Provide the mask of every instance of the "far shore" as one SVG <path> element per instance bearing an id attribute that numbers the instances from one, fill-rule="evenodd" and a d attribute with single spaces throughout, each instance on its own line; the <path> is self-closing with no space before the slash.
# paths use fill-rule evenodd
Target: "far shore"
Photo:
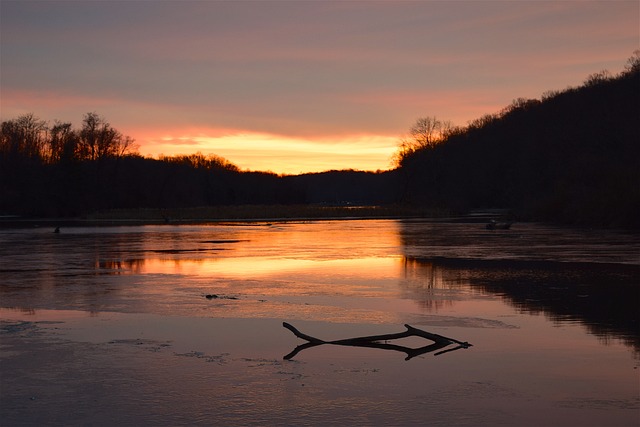
<path id="1" fill-rule="evenodd" d="M 451 218 L 452 214 L 449 210 L 419 208 L 396 205 L 366 206 L 344 204 L 346 205 L 244 205 L 162 209 L 154 208 L 105 210 L 81 216 L 64 218 L 42 217 L 23 217 L 15 215 L 0 215 L 0 228 L 9 228 L 29 226 L 93 226 L 159 224 L 194 224 L 214 222 L 266 222 L 327 220 L 346 219 L 382 219 L 427 218 L 440 219 Z"/>

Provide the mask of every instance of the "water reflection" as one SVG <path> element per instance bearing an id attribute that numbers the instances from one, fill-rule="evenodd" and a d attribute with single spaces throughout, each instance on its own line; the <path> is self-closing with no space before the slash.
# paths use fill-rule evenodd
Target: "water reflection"
<path id="1" fill-rule="evenodd" d="M 404 287 L 411 294 L 417 295 L 422 306 L 429 308 L 434 305 L 431 296 L 436 288 L 442 290 L 468 288 L 468 292 L 489 293 L 498 296 L 522 313 L 543 314 L 556 323 L 579 323 L 605 342 L 612 338 L 619 338 L 638 353 L 640 349 L 640 239 L 633 233 L 599 230 L 564 229 L 536 224 L 516 224 L 509 230 L 487 230 L 478 223 L 431 223 L 419 221 L 401 221 L 400 226 L 400 237 L 405 258 L 405 276 L 415 280 L 407 280 Z"/>
<path id="2" fill-rule="evenodd" d="M 306 224 L 124 227 L 84 229 L 0 231 L 0 318 L 24 317 L 31 323 L 44 319 L 67 322 L 63 332 L 77 343 L 45 339 L 36 347 L 16 347 L 36 342 L 9 324 L 2 344 L 22 352 L 11 360 L 23 367 L 16 371 L 3 359 L 3 380 L 10 378 L 8 407 L 15 420 L 45 422 L 54 414 L 61 420 L 69 414 L 98 414 L 89 423 L 110 412 L 142 424 L 234 424 L 294 424 L 302 420 L 345 425 L 358 423 L 420 425 L 435 419 L 434 425 L 507 425 L 515 423 L 573 425 L 630 425 L 638 418 L 637 363 L 621 345 L 600 346 L 578 323 L 600 337 L 622 339 L 638 353 L 638 238 L 617 234 L 566 231 L 518 223 L 509 230 L 486 230 L 482 224 L 399 221 L 331 221 Z M 396 331 L 404 323 L 474 343 L 473 351 L 458 351 L 420 363 L 404 363 L 394 351 L 325 346 L 304 353 L 304 361 L 281 363 L 281 356 L 297 344 L 282 325 L 289 320 L 306 332 L 330 341 Z M 47 399 L 30 400 L 26 390 L 41 390 L 45 384 Z M 419 340 L 406 346 L 419 351 L 436 349 Z M 100 314 L 96 318 L 71 320 L 88 312 Z M 96 387 L 85 378 L 95 378 L 108 387 Z"/>
<path id="3" fill-rule="evenodd" d="M 503 261 L 405 258 L 405 273 L 411 280 L 407 281 L 413 288 L 407 291 L 416 296 L 423 307 L 430 309 L 435 305 L 432 296 L 435 292 L 470 287 L 470 291 L 489 293 L 497 295 L 522 313 L 537 314 L 542 313 L 554 322 L 563 323 L 579 323 L 585 325 L 590 332 L 606 340 L 613 337 L 620 339 L 640 352 L 639 319 L 638 303 L 640 299 L 640 288 L 638 284 L 640 267 L 626 265 L 513 261 Z M 415 284 L 424 284 L 421 289 Z"/>
<path id="4" fill-rule="evenodd" d="M 0 233 L 0 270 L 3 279 L 0 288 L 3 306 L 12 307 L 119 311 L 196 316 L 279 318 L 368 323 L 412 323 L 415 318 L 438 315 L 443 323 L 442 311 L 463 313 L 450 316 L 459 326 L 473 317 L 475 324 L 487 326 L 488 317 L 508 308 L 487 296 L 497 296 L 521 313 L 543 313 L 555 322 L 585 324 L 592 333 L 604 339 L 616 337 L 639 349 L 638 318 L 639 285 L 638 238 L 629 234 L 555 229 L 532 224 L 516 224 L 509 230 L 486 230 L 482 224 L 373 220 L 240 225 L 158 226 L 98 228 L 67 228 L 57 235 L 48 230 L 13 230 Z M 206 299 L 205 295 L 226 295 L 237 299 Z M 468 311 L 472 300 L 475 312 Z"/>
<path id="5" fill-rule="evenodd" d="M 258 224 L 220 224 L 193 226 L 157 226 L 94 228 L 67 228 L 56 234 L 43 230 L 9 230 L 0 232 L 0 268 L 3 278 L 0 294 L 4 306 L 99 311 L 143 312 L 191 316 L 296 318 L 354 322 L 373 322 L 390 321 L 395 315 L 387 310 L 373 309 L 366 303 L 373 298 L 393 297 L 401 261 L 397 253 L 398 243 L 397 224 L 392 221 L 328 221 L 317 223 L 281 223 L 269 226 Z M 221 299 L 205 300 L 206 295 L 222 295 L 238 297 L 234 300 Z"/>

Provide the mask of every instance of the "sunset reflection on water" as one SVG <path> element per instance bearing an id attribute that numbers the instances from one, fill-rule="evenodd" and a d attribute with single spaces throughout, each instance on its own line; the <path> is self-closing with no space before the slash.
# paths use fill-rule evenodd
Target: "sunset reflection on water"
<path id="1" fill-rule="evenodd" d="M 276 277 L 285 277 L 293 275 L 321 275 L 325 272 L 342 275 L 357 275 L 365 280 L 382 275 L 394 275 L 401 267 L 401 257 L 372 257 L 366 258 L 326 260 L 251 256 L 239 258 L 199 259 L 180 259 L 152 258 L 117 262 L 115 269 L 127 269 L 136 274 L 181 274 L 186 275 L 240 279 Z M 105 264 L 105 268 L 110 268 L 110 264 Z"/>
<path id="2" fill-rule="evenodd" d="M 357 423 L 360 413 L 383 424 L 424 425 L 425 420 L 437 420 L 436 425 L 527 425 L 545 425 L 546 420 L 583 425 L 624 424 L 638 410 L 637 378 L 640 343 L 638 337 L 638 265 L 633 264 L 638 238 L 614 233 L 607 237 L 576 231 L 564 233 L 538 225 L 517 224 L 507 233 L 489 233 L 481 224 L 380 220 L 91 228 L 67 228 L 57 235 L 48 230 L 13 230 L 0 233 L 0 318 L 6 320 L 0 331 L 22 358 L 46 353 L 19 348 L 47 331 L 68 341 L 45 341 L 53 353 L 69 355 L 64 361 L 28 364 L 24 376 L 13 370 L 2 371 L 20 384 L 38 368 L 38 384 L 58 372 L 87 372 L 115 387 L 109 398 L 91 400 L 91 406 L 123 408 L 123 401 L 149 405 L 149 415 L 143 421 L 173 420 L 177 424 L 249 425 L 257 421 L 255 410 L 265 415 L 259 424 L 296 424 L 299 412 L 323 425 L 330 419 L 341 425 Z M 406 362 L 404 352 L 321 344 L 298 353 L 291 362 L 281 360 L 302 342 L 282 326 L 287 321 L 308 335 L 329 341 L 401 332 L 404 324 L 471 343 L 472 347 L 436 356 L 429 352 Z M 78 389 L 73 375 L 55 377 L 55 383 L 69 383 L 68 390 Z M 393 343 L 413 348 L 429 345 L 423 338 Z M 136 388 L 122 387 L 133 375 Z M 10 396 L 20 406 L 24 395 Z M 140 412 L 135 404 L 127 415 Z"/>
<path id="3" fill-rule="evenodd" d="M 630 235 L 569 231 L 561 235 L 557 229 L 523 224 L 506 233 L 489 232 L 480 224 L 377 220 L 339 221 L 259 223 L 225 223 L 205 225 L 168 225 L 98 228 L 69 227 L 56 234 L 44 230 L 10 231 L 2 234 L 3 301 L 11 307 L 77 309 L 95 312 L 101 310 L 206 316 L 262 317 L 372 323 L 433 320 L 434 315 L 460 316 L 461 303 L 473 300 L 478 308 L 464 318 L 495 318 L 486 303 L 498 299 L 517 312 L 547 312 L 555 321 L 584 322 L 604 334 L 617 330 L 606 324 L 607 319 L 614 319 L 627 337 L 635 324 L 628 301 L 634 301 L 633 279 L 637 277 L 638 266 L 630 265 L 639 242 Z M 597 303 L 612 298 L 618 308 L 612 313 L 600 313 Z M 586 261 L 584 248 L 590 248 L 596 263 Z M 600 264 L 616 257 L 625 264 Z M 206 300 L 207 294 L 223 297 Z"/>

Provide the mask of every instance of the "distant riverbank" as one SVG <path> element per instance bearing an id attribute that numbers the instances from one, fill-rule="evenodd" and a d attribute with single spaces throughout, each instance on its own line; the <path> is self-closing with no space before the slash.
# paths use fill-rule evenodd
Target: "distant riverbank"
<path id="1" fill-rule="evenodd" d="M 19 227 L 29 225 L 37 226 L 112 225 L 167 224 L 198 223 L 229 221 L 279 221 L 302 220 L 349 219 L 426 218 L 447 218 L 453 216 L 449 210 L 419 208 L 395 205 L 371 206 L 339 205 L 238 205 L 236 206 L 222 206 L 166 209 L 122 209 L 101 211 L 75 218 L 33 218 L 14 216 L 0 216 L 0 227 Z"/>

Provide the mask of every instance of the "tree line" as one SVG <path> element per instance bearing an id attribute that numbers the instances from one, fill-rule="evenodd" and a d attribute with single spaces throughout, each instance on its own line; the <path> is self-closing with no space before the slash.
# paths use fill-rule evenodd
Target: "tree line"
<path id="1" fill-rule="evenodd" d="M 86 113 L 78 130 L 69 123 L 55 122 L 50 126 L 32 114 L 26 114 L 14 119 L 2 122 L 0 137 L 0 215 L 17 215 L 31 217 L 66 217 L 81 216 L 98 210 L 149 208 L 180 208 L 229 205 L 262 204 L 362 204 L 369 205 L 393 202 L 395 188 L 390 184 L 392 172 L 331 171 L 293 176 L 282 176 L 269 172 L 253 172 L 243 171 L 223 157 L 198 153 L 188 155 L 162 156 L 156 159 L 139 156 L 133 139 L 116 130 L 103 118 L 95 113 Z"/>
<path id="2" fill-rule="evenodd" d="M 78 130 L 69 123 L 55 122 L 50 126 L 30 113 L 2 123 L 0 137 L 0 215 L 68 217 L 109 209 L 170 208 L 253 204 L 302 204 L 363 205 L 398 204 L 411 207 L 444 209 L 460 213 L 483 208 L 502 208 L 511 210 L 516 218 L 598 226 L 640 227 L 640 126 L 640 51 L 636 51 L 621 74 L 614 76 L 604 70 L 590 75 L 580 87 L 545 92 L 540 99 L 519 98 L 497 113 L 484 115 L 462 128 L 432 116 L 419 118 L 400 141 L 395 157 L 396 169 L 382 172 L 367 172 L 351 170 L 283 176 L 268 172 L 245 172 L 221 156 L 197 154 L 153 158 L 141 157 L 133 139 L 122 134 L 96 113 L 86 113 Z"/>
<path id="3" fill-rule="evenodd" d="M 96 113 L 92 112 L 85 115 L 80 129 L 74 129 L 71 123 L 56 121 L 50 128 L 47 122 L 39 119 L 31 113 L 23 115 L 15 119 L 2 122 L 0 137 L 0 154 L 5 161 L 22 161 L 26 160 L 42 163 L 53 163 L 69 161 L 98 160 L 111 157 L 121 157 L 127 154 L 135 152 L 136 148 L 133 139 L 122 134 Z"/>
<path id="4" fill-rule="evenodd" d="M 509 208 L 518 218 L 597 226 L 640 227 L 640 221 L 640 110 L 640 51 L 636 51 L 620 74 L 615 76 L 606 71 L 591 74 L 580 87 L 545 92 L 540 99 L 518 98 L 499 112 L 478 118 L 463 128 L 449 126 L 445 132 L 436 117 L 418 121 L 400 147 L 397 162 L 401 175 L 402 197 L 405 202 L 419 205 L 447 207 L 460 211 L 476 208 Z M 430 132 L 429 139 L 423 135 Z"/>

